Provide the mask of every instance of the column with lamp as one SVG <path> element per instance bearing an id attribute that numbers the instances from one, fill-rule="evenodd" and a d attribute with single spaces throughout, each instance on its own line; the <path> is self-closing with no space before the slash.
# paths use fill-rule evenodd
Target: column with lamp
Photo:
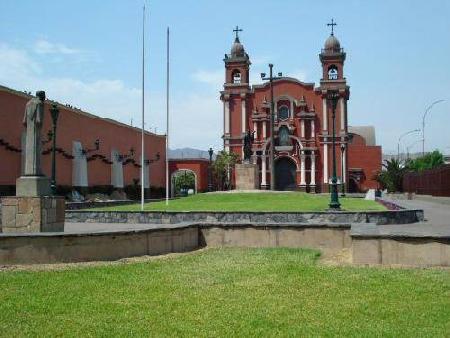
<path id="1" fill-rule="evenodd" d="M 208 175 L 208 191 L 211 192 L 213 191 L 212 176 L 212 159 L 213 153 L 214 153 L 212 148 L 210 147 L 208 151 L 209 157 Z"/>
<path id="2" fill-rule="evenodd" d="M 336 153 L 335 144 L 336 132 L 335 127 L 336 109 L 338 101 L 340 96 L 338 91 L 333 90 L 328 93 L 328 100 L 330 101 L 332 109 L 332 153 L 333 169 L 331 183 L 331 193 L 329 207 L 333 210 L 339 210 L 340 206 L 338 194 L 337 182 L 336 169 Z"/>
<path id="3" fill-rule="evenodd" d="M 341 151 L 341 184 L 342 188 L 341 197 L 345 197 L 345 183 L 344 176 L 346 179 L 345 170 L 345 164 L 344 166 L 345 160 L 345 155 L 346 145 L 345 143 L 341 143 L 340 147 Z"/>
<path id="4" fill-rule="evenodd" d="M 56 162 L 56 133 L 57 123 L 59 115 L 59 109 L 56 104 L 52 104 L 50 111 L 52 119 L 52 160 L 51 181 L 51 190 L 53 195 L 56 195 Z"/>

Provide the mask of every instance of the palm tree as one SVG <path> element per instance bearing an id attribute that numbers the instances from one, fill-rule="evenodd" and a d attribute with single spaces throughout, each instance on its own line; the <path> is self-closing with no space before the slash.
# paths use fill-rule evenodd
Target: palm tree
<path id="1" fill-rule="evenodd" d="M 403 178 L 406 168 L 400 164 L 401 162 L 393 158 L 390 160 L 385 160 L 385 163 L 383 163 L 383 170 L 376 175 L 376 179 L 380 184 L 382 189 L 386 189 L 390 192 L 401 192 L 402 190 Z"/>

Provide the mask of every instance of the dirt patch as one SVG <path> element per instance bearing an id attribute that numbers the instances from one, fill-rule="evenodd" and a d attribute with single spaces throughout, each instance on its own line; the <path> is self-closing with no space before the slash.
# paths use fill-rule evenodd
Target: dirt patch
<path id="1" fill-rule="evenodd" d="M 347 248 L 343 249 L 337 253 L 333 254 L 322 254 L 321 258 L 319 259 L 319 263 L 324 265 L 331 266 L 343 266 L 352 265 L 352 253 L 350 248 Z"/>

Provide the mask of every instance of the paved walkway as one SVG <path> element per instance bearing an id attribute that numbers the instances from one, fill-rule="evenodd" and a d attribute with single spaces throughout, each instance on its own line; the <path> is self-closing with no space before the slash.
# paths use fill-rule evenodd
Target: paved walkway
<path id="1" fill-rule="evenodd" d="M 412 209 L 423 209 L 426 222 L 427 223 L 436 227 L 446 227 L 450 228 L 450 205 L 447 205 L 435 202 L 426 201 L 418 200 L 390 199 L 392 201 L 405 208 Z"/>
<path id="2" fill-rule="evenodd" d="M 65 222 L 65 233 L 95 232 L 116 231 L 138 230 L 142 230 L 161 227 L 161 224 L 144 224 L 122 223 L 75 223 Z"/>

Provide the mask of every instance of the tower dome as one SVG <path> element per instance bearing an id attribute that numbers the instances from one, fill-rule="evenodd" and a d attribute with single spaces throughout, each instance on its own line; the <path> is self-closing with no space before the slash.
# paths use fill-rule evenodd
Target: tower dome
<path id="1" fill-rule="evenodd" d="M 332 52 L 339 53 L 341 50 L 340 43 L 338 39 L 333 35 L 335 34 L 331 34 L 327 39 L 325 42 L 324 49 L 325 52 L 327 52 L 334 53 Z"/>
<path id="2" fill-rule="evenodd" d="M 236 37 L 231 49 L 231 56 L 234 57 L 241 57 L 245 56 L 245 52 L 244 47 L 240 42 L 238 37 Z"/>

